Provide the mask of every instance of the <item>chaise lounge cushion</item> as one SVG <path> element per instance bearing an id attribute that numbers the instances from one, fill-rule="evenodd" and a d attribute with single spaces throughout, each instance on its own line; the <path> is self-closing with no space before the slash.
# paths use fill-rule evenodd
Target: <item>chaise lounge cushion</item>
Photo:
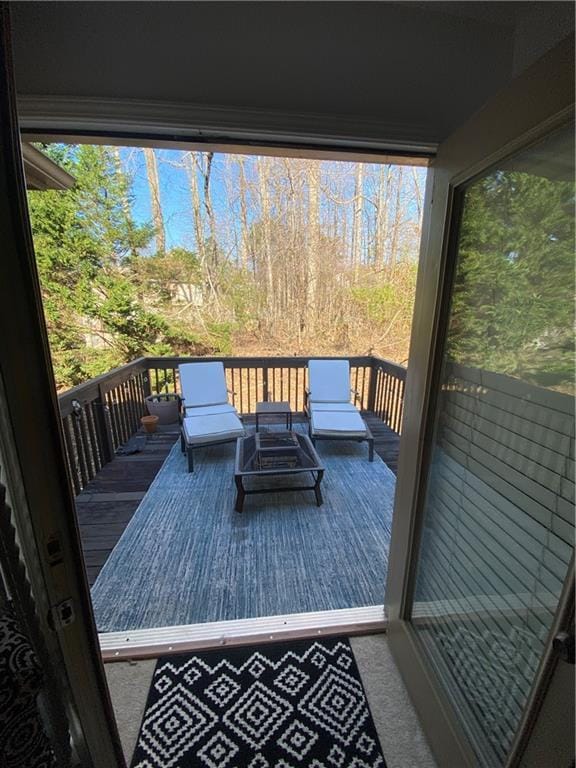
<path id="1" fill-rule="evenodd" d="M 224 368 L 222 362 L 197 362 L 179 365 L 179 369 L 181 389 L 185 407 L 208 406 L 228 403 L 228 396 Z"/>
<path id="2" fill-rule="evenodd" d="M 318 410 L 314 409 L 311 414 L 310 424 L 312 436 L 329 436 L 342 437 L 347 436 L 351 438 L 361 438 L 366 436 L 367 430 L 364 422 L 357 410 L 351 411 L 332 411 Z"/>
<path id="3" fill-rule="evenodd" d="M 186 443 L 193 446 L 217 442 L 231 440 L 244 435 L 244 429 L 242 423 L 236 414 L 231 412 L 220 413 L 221 414 L 186 417 L 183 421 L 183 433 Z"/>
<path id="4" fill-rule="evenodd" d="M 309 398 L 311 402 L 341 402 L 345 403 L 350 401 L 350 368 L 347 360 L 310 360 L 308 364 L 309 384 L 310 393 Z"/>
<path id="5" fill-rule="evenodd" d="M 185 405 L 186 415 L 188 417 L 193 417 L 206 416 L 227 413 L 237 414 L 235 407 L 229 404 L 217 404 L 219 405 L 202 406 L 190 407 Z"/>
<path id="6" fill-rule="evenodd" d="M 311 412 L 328 411 L 333 412 L 335 411 L 340 412 L 344 411 L 354 413 L 358 413 L 357 407 L 351 403 L 331 402 L 310 402 L 309 409 Z"/>

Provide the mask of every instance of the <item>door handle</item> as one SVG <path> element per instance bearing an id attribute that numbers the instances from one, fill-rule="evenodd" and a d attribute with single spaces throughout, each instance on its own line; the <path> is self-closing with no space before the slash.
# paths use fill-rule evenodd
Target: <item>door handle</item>
<path id="1" fill-rule="evenodd" d="M 563 632 L 559 632 L 553 640 L 553 651 L 564 661 L 573 665 L 575 662 L 575 652 L 576 648 L 575 637 L 574 633 Z"/>

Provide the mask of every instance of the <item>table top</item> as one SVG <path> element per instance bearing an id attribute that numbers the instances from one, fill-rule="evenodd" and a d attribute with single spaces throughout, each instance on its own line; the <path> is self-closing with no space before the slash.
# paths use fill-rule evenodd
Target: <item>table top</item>
<path id="1" fill-rule="evenodd" d="M 301 472 L 315 471 L 324 469 L 313 445 L 307 435 L 293 432 L 282 432 L 277 435 L 285 440 L 288 436 L 295 439 L 298 447 L 282 446 L 268 448 L 265 453 L 269 455 L 271 450 L 278 455 L 296 453 L 297 459 L 295 466 L 276 466 L 268 468 L 260 468 L 257 458 L 257 434 L 238 439 L 237 444 L 235 471 L 235 476 L 254 475 L 272 475 L 295 474 Z"/>
<path id="2" fill-rule="evenodd" d="M 290 404 L 286 401 L 265 401 L 256 403 L 256 413 L 263 414 L 263 413 L 286 414 L 291 412 Z"/>

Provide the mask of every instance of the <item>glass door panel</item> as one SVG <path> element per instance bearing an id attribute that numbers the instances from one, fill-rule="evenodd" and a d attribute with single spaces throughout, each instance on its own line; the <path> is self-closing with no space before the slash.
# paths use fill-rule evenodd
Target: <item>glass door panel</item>
<path id="1" fill-rule="evenodd" d="M 492 768 L 505 762 L 531 690 L 556 611 L 572 553 L 574 534 L 574 182 L 573 130 L 571 126 L 507 160 L 456 193 L 459 222 L 435 418 L 434 435 L 412 609 L 412 624 L 427 659 L 441 680 L 482 765 Z"/>

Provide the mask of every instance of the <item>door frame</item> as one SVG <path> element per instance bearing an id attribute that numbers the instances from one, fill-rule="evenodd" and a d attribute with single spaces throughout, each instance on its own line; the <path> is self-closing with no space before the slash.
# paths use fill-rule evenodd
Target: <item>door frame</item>
<path id="1" fill-rule="evenodd" d="M 12 511 L 11 523 L 15 526 L 23 566 L 10 574 L 33 595 L 35 616 L 29 618 L 37 626 L 47 649 L 40 657 L 49 668 L 46 676 L 58 682 L 58 690 L 66 715 L 72 750 L 72 764 L 95 768 L 123 768 L 125 763 L 106 682 L 89 595 L 61 433 L 60 421 L 28 214 L 13 70 L 10 52 L 9 8 L 0 2 L 0 230 L 2 234 L 2 278 L 0 285 L 0 402 L 1 441 Z"/>
<path id="2" fill-rule="evenodd" d="M 431 164 L 426 191 L 420 260 L 405 398 L 404 420 L 401 441 L 386 593 L 389 645 L 440 765 L 464 767 L 478 764 L 471 745 L 460 724 L 454 707 L 443 691 L 440 681 L 428 664 L 410 620 L 432 442 L 434 415 L 448 312 L 458 224 L 459 189 L 502 159 L 539 140 L 552 131 L 574 120 L 574 35 L 570 35 L 506 87 L 469 121 L 439 146 L 437 155 Z M 521 725 L 517 740 L 508 762 L 509 766 L 516 765 L 535 719 L 528 715 Z M 533 690 L 538 690 L 545 681 L 542 666 Z M 558 623 L 564 620 L 559 610 Z"/>
<path id="3" fill-rule="evenodd" d="M 0 323 L 19 332 L 0 335 L 0 393 L 5 392 L 6 438 L 1 445 L 10 455 L 13 484 L 23 503 L 14 512 L 25 533 L 21 543 L 40 618 L 42 636 L 49 639 L 50 660 L 60 681 L 74 748 L 80 764 L 88 768 L 124 768 L 125 763 L 102 662 L 102 656 L 85 573 L 72 489 L 68 475 L 58 407 L 28 213 L 20 140 L 73 140 L 86 143 L 132 143 L 147 146 L 244 152 L 280 156 L 388 163 L 392 161 L 426 167 L 436 146 L 347 137 L 309 136 L 300 128 L 275 139 L 271 131 L 248 136 L 237 130 L 212 131 L 210 135 L 189 129 L 187 122 L 199 119 L 194 113 L 186 115 L 184 129 L 176 134 L 172 125 L 156 112 L 146 113 L 146 104 L 139 104 L 127 130 L 114 109 L 102 122 L 97 99 L 82 107 L 83 133 L 74 120 L 72 128 L 63 115 L 54 117 L 51 98 L 46 97 L 47 114 L 32 120 L 26 113 L 19 119 L 10 50 L 9 5 L 0 1 L 0 79 L 6 95 L 0 102 L 0 197 L 5 203 L 0 212 L 5 247 L 3 265 L 4 280 L 0 284 Z M 64 601 L 73 607 L 74 620 L 53 630 L 49 620 Z M 383 607 L 378 605 L 360 632 L 383 631 Z M 359 629 L 355 615 L 352 624 L 339 625 L 339 632 Z M 58 559 L 48 553 L 48 544 L 58 546 Z M 315 622 L 314 635 L 325 632 Z M 52 119 L 51 129 L 42 127 Z M 70 133 L 63 133 L 62 122 Z"/>
<path id="4" fill-rule="evenodd" d="M 9 206 L 14 233 L 10 243 L 6 237 L 6 251 L 13 252 L 14 281 L 6 293 L 19 324 L 20 338 L 31 339 L 25 354 L 12 340 L 6 340 L 7 360 L 27 363 L 26 374 L 8 369 L 7 392 L 20 400 L 18 407 L 10 409 L 19 460 L 38 540 L 34 542 L 48 595 L 60 597 L 62 587 L 43 555 L 42 538 L 51 528 L 60 534 L 64 554 L 71 571 L 67 576 L 67 589 L 74 589 L 78 612 L 77 619 L 63 635 L 62 654 L 73 663 L 66 669 L 79 704 L 79 718 L 88 735 L 90 755 L 109 755 L 93 765 L 123 765 L 101 663 L 99 663 L 95 628 L 82 564 L 71 491 L 66 474 L 44 323 L 39 313 L 40 299 L 27 218 L 12 79 L 10 71 L 11 188 L 16 202 Z M 413 640 L 406 629 L 413 558 L 408 556 L 413 552 L 418 529 L 417 503 L 421 495 L 421 469 L 425 446 L 423 439 L 434 367 L 433 351 L 438 327 L 442 283 L 446 264 L 443 230 L 451 210 L 455 180 L 448 169 L 468 168 L 469 173 L 480 170 L 487 151 L 502 156 L 502 143 L 513 142 L 521 123 L 535 130 L 544 115 L 551 115 L 566 108 L 573 57 L 573 40 L 545 57 L 544 78 L 539 63 L 524 74 L 525 93 L 540 92 L 543 98 L 537 103 L 515 101 L 517 115 L 506 97 L 496 98 L 500 111 L 492 109 L 492 120 L 483 109 L 473 135 L 480 137 L 479 148 L 467 146 L 471 136 L 465 130 L 454 135 L 442 148 L 439 158 L 428 178 L 421 263 L 417 291 L 417 307 L 411 349 L 412 370 L 408 375 L 405 420 L 397 487 L 388 590 L 391 644 L 397 647 L 396 637 L 406 636 L 408 644 Z M 48 429 L 46 445 L 26 438 L 28 429 Z M 6 11 L 2 6 L 3 48 L 8 48 Z M 482 131 L 489 131 L 498 113 L 498 130 L 492 142 Z M 34 421 L 30 417 L 30 402 L 36 403 Z M 555 73 L 554 86 L 546 78 L 546 73 Z M 74 680 L 80 673 L 88 675 L 84 680 Z M 434 696 L 434 680 L 430 679 L 431 692 Z M 41 495 L 44 480 L 48 491 Z M 16 308 L 16 295 L 23 306 Z"/>

